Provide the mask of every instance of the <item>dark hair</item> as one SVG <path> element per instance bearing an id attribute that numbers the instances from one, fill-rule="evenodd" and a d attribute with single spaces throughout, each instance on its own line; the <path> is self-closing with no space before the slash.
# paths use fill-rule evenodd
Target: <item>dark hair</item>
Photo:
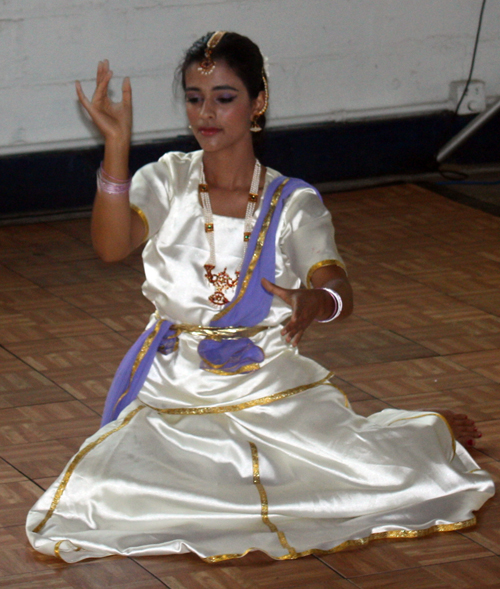
<path id="1" fill-rule="evenodd" d="M 223 59 L 241 80 L 247 89 L 250 99 L 255 100 L 261 91 L 265 90 L 263 76 L 265 76 L 263 58 L 258 46 L 247 37 L 233 32 L 226 32 L 211 53 L 212 60 Z M 177 69 L 177 78 L 185 91 L 185 72 L 192 64 L 201 62 L 205 57 L 206 45 L 214 33 L 210 32 L 197 40 L 186 52 L 183 59 Z M 263 130 L 267 121 L 264 113 L 256 120 Z M 263 133 L 255 133 L 253 137 L 260 136 Z"/>

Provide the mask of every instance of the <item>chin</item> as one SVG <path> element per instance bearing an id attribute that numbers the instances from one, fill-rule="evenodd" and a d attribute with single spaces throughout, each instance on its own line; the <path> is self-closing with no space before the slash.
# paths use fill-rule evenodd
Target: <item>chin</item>
<path id="1" fill-rule="evenodd" d="M 198 141 L 201 149 L 206 152 L 216 152 L 231 149 L 232 145 L 222 144 L 218 142 L 214 142 L 203 140 Z"/>
<path id="2" fill-rule="evenodd" d="M 247 137 L 241 138 L 230 141 L 227 137 L 219 136 L 210 138 L 201 136 L 196 138 L 201 149 L 207 152 L 228 151 L 232 150 L 235 151 L 249 140 L 252 145 L 251 136 Z"/>
<path id="3" fill-rule="evenodd" d="M 210 137 L 204 136 L 200 134 L 196 134 L 195 137 L 198 143 L 202 149 L 207 150 L 216 150 L 221 148 L 221 144 L 220 137 Z"/>

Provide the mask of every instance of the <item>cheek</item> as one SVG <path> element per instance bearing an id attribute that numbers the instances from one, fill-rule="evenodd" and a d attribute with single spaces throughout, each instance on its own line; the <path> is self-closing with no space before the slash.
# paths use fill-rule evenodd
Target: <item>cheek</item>
<path id="1" fill-rule="evenodd" d="M 193 105 L 186 103 L 185 108 L 187 117 L 190 122 L 191 123 L 196 115 L 196 109 L 193 108 Z"/>
<path id="2" fill-rule="evenodd" d="M 251 111 L 249 107 L 245 105 L 235 105 L 234 107 L 225 113 L 225 120 L 229 123 L 245 127 L 249 125 L 251 118 Z"/>

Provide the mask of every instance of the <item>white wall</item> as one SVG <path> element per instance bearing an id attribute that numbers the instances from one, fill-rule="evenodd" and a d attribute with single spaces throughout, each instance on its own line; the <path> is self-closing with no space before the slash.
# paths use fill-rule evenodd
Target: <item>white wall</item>
<path id="1" fill-rule="evenodd" d="M 131 75 L 134 94 L 135 116 L 134 141 L 141 142 L 187 132 L 181 105 L 174 102 L 171 86 L 172 74 L 184 49 L 205 32 L 218 29 L 234 30 L 252 37 L 271 61 L 271 126 L 433 111 L 447 106 L 449 81 L 467 78 L 481 0 L 0 0 L 0 155 L 91 145 L 97 140 L 78 108 L 74 91 L 74 79 L 82 79 L 86 92 L 91 95 L 96 62 L 109 57 L 116 76 Z M 489 97 L 500 95 L 500 35 L 500 0 L 488 0 L 474 76 L 485 81 Z"/>

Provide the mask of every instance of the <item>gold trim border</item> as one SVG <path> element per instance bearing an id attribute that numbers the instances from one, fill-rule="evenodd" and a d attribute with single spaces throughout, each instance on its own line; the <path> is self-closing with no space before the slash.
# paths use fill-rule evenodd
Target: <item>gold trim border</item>
<path id="1" fill-rule="evenodd" d="M 60 547 L 62 543 L 65 540 L 61 540 L 57 542 L 54 547 L 54 555 L 58 558 L 62 560 L 63 560 L 60 554 Z"/>
<path id="2" fill-rule="evenodd" d="M 75 552 L 78 552 L 82 550 L 81 547 L 78 547 L 72 542 L 68 540 L 60 540 L 55 544 L 54 549 L 54 555 L 58 558 L 64 561 L 60 553 L 60 547 L 63 542 L 68 541 L 74 546 L 75 546 Z"/>
<path id="3" fill-rule="evenodd" d="M 149 223 L 145 214 L 137 205 L 130 203 L 129 205 L 132 210 L 138 215 L 142 222 L 144 226 L 145 230 L 145 236 L 141 243 L 144 243 L 149 238 L 150 230 Z"/>
<path id="4" fill-rule="evenodd" d="M 139 411 L 145 408 L 143 404 L 135 409 L 124 418 L 120 425 L 102 435 L 96 440 L 83 448 L 77 453 L 70 463 L 57 489 L 48 512 L 42 521 L 33 529 L 33 533 L 39 533 L 51 517 L 53 514 L 61 498 L 74 471 L 83 458 L 91 451 L 111 435 L 126 426 Z M 59 548 L 60 543 L 55 547 Z"/>
<path id="5" fill-rule="evenodd" d="M 255 372 L 261 368 L 260 364 L 256 363 L 245 365 L 241 367 L 237 370 L 232 372 L 225 371 L 220 368 L 213 367 L 209 367 L 203 368 L 204 371 L 224 376 L 232 376 L 241 374 L 246 373 Z M 208 362 L 206 366 L 209 366 Z M 203 361 L 207 362 L 206 360 Z"/>
<path id="6" fill-rule="evenodd" d="M 269 518 L 269 505 L 266 491 L 261 482 L 260 475 L 259 456 L 257 447 L 253 442 L 249 442 L 252 456 L 253 482 L 259 493 L 261 504 L 261 517 L 264 524 L 269 528 L 271 532 L 276 533 L 279 539 L 281 546 L 288 551 L 288 554 L 291 559 L 296 558 L 297 553 L 295 549 L 289 544 L 284 532 L 280 531 L 275 524 L 272 523 Z"/>
<path id="7" fill-rule="evenodd" d="M 131 370 L 131 372 L 129 380 L 129 384 L 127 388 L 118 399 L 113 407 L 113 411 L 115 411 L 122 399 L 126 396 L 129 391 L 132 381 L 139 366 L 141 362 L 147 353 L 151 345 L 159 331 L 163 320 L 159 320 L 156 325 L 153 331 L 149 335 L 146 339 L 137 355 Z"/>
<path id="8" fill-rule="evenodd" d="M 339 267 L 345 271 L 346 271 L 346 267 L 343 263 L 338 260 L 332 259 L 327 259 L 316 263 L 309 269 L 306 280 L 306 285 L 308 289 L 312 288 L 312 284 L 311 280 L 313 275 L 315 271 L 323 267 L 330 266 L 335 266 Z"/>
<path id="9" fill-rule="evenodd" d="M 351 407 L 350 404 L 348 396 L 346 393 L 344 393 L 346 392 L 336 385 L 332 383 L 327 383 L 338 390 L 344 397 L 344 403 L 346 408 L 350 408 Z"/>
<path id="10" fill-rule="evenodd" d="M 168 408 L 162 409 L 143 403 L 147 407 L 156 411 L 161 414 L 188 415 L 216 414 L 221 413 L 235 412 L 259 405 L 266 405 L 281 400 L 323 384 L 335 385 L 326 382 L 335 375 L 331 371 L 326 377 L 318 381 L 309 384 L 296 387 L 268 396 L 238 404 L 209 407 L 211 406 L 199 407 L 173 408 Z"/>
<path id="11" fill-rule="evenodd" d="M 278 557 L 267 554 L 275 560 L 288 560 L 300 558 L 312 555 L 322 556 L 342 551 L 351 548 L 358 548 L 377 540 L 392 539 L 412 539 L 425 537 L 437 533 L 441 533 L 461 530 L 476 525 L 477 521 L 475 516 L 471 519 L 451 524 L 443 524 L 435 525 L 423 530 L 394 530 L 386 532 L 374 533 L 369 536 L 360 539 L 348 540 L 331 549 L 320 549 L 314 548 L 298 553 L 293 556 L 287 555 Z M 240 558 L 257 549 L 251 548 L 240 554 L 225 554 L 202 558 L 205 562 L 212 563 L 216 563 L 235 558 Z"/>
<path id="12" fill-rule="evenodd" d="M 270 205 L 259 234 L 253 254 L 243 281 L 241 289 L 237 297 L 232 300 L 230 304 L 213 317 L 213 321 L 218 320 L 227 314 L 241 299 L 245 293 L 256 266 L 261 254 L 264 243 L 274 212 L 282 193 L 283 189 L 290 179 L 286 178 L 276 189 L 272 197 Z"/>
<path id="13" fill-rule="evenodd" d="M 182 324 L 172 325 L 172 330 L 175 330 L 177 334 L 182 333 L 188 333 L 195 336 L 216 340 L 241 338 L 248 337 L 252 337 L 270 328 L 270 326 L 263 326 L 259 325 L 250 327 L 217 327 Z"/>

